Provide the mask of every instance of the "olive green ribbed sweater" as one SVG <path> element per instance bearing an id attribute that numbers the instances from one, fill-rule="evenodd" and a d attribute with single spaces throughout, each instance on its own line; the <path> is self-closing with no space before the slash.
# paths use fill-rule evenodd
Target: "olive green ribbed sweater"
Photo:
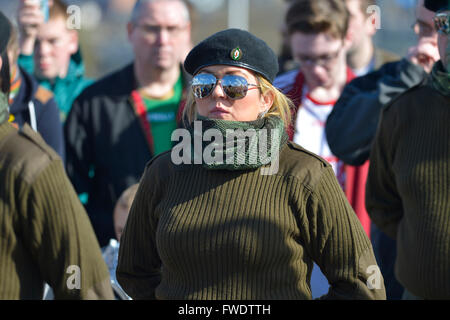
<path id="1" fill-rule="evenodd" d="M 397 240 L 397 256 L 395 270 L 397 279 L 409 291 L 417 296 L 428 299 L 450 299 L 450 97 L 444 97 L 425 83 L 412 89 L 397 99 L 383 112 L 382 121 L 371 154 L 371 160 L 366 192 L 366 207 L 373 221 L 387 234 Z"/>
<path id="2" fill-rule="evenodd" d="M 170 153 L 165 153 L 156 158 L 147 166 L 129 216 L 121 241 L 117 277 L 122 287 L 132 298 L 183 299 L 312 299 L 309 284 L 314 259 L 332 284 L 328 298 L 335 299 L 385 299 L 385 292 L 382 278 L 380 289 L 371 290 L 366 286 L 368 266 L 376 265 L 371 246 L 355 214 L 348 203 L 329 165 L 319 158 L 289 142 L 282 150 L 279 170 L 276 175 L 264 176 L 260 174 L 261 169 L 242 171 L 208 170 L 199 165 L 173 165 L 170 159 Z"/>
<path id="3" fill-rule="evenodd" d="M 8 123 L 2 123 L 0 127 L 0 299 L 42 299 L 45 280 L 52 288 L 56 299 L 113 299 L 108 270 L 103 260 L 98 243 L 87 215 L 79 201 L 73 188 L 65 174 L 61 159 L 43 141 L 30 127 L 26 126 L 23 133 L 19 133 Z"/>

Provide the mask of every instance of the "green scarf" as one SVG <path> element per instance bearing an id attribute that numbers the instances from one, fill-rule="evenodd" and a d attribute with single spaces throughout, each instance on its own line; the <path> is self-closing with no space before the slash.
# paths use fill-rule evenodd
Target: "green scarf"
<path id="1" fill-rule="evenodd" d="M 445 96 L 450 96 L 450 73 L 446 71 L 445 70 L 443 66 L 442 61 L 438 61 L 434 66 L 431 73 L 431 82 L 434 89 L 435 89 Z"/>
<path id="2" fill-rule="evenodd" d="M 281 149 L 288 139 L 283 122 L 279 117 L 271 116 L 247 122 L 219 120 L 198 116 L 196 121 L 187 128 L 191 135 L 191 158 L 194 164 L 202 164 L 206 169 L 215 170 L 237 170 L 256 169 L 277 160 Z"/>
<path id="3" fill-rule="evenodd" d="M 8 106 L 9 108 L 8 101 L 6 95 L 2 92 L 0 92 L 0 124 L 8 120 L 9 115 Z"/>

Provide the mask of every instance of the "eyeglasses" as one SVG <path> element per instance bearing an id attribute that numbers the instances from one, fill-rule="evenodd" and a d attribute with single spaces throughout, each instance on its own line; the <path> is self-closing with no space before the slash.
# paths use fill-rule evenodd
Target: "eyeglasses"
<path id="1" fill-rule="evenodd" d="M 214 90 L 218 82 L 226 96 L 233 100 L 243 99 L 246 95 L 248 90 L 254 89 L 256 88 L 248 88 L 251 86 L 259 88 L 259 85 L 253 84 L 249 84 L 245 78 L 241 76 L 237 75 L 226 75 L 221 79 L 217 79 L 214 75 L 207 73 L 201 73 L 193 77 L 191 85 L 193 93 L 196 98 L 202 99 L 208 97 Z"/>
<path id="2" fill-rule="evenodd" d="M 167 31 L 168 35 L 171 37 L 175 37 L 179 35 L 186 27 L 184 26 L 165 26 L 167 27 L 157 25 L 152 25 L 142 24 L 136 26 L 141 29 L 144 34 L 145 35 L 151 37 L 155 37 L 158 35 L 160 35 L 163 30 Z"/>
<path id="3" fill-rule="evenodd" d="M 307 65 L 311 66 L 315 65 L 317 66 L 326 67 L 330 65 L 334 60 L 336 60 L 340 53 L 342 47 L 341 47 L 335 52 L 330 54 L 322 55 L 316 57 L 305 55 L 298 55 L 296 58 L 301 65 L 307 66 Z"/>
<path id="4" fill-rule="evenodd" d="M 444 12 L 440 13 L 437 13 L 433 19 L 434 20 L 435 28 L 439 33 L 449 35 L 450 33 L 450 15 L 447 13 L 442 13 Z"/>
<path id="5" fill-rule="evenodd" d="M 424 37 L 428 38 L 433 37 L 436 35 L 436 31 L 434 30 L 432 26 L 427 24 L 422 21 L 417 20 L 412 26 L 411 26 L 415 33 L 420 37 Z"/>

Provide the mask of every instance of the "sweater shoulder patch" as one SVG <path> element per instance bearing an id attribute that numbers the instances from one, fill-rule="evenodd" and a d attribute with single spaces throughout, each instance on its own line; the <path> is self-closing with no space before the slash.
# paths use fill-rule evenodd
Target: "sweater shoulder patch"
<path id="1" fill-rule="evenodd" d="M 53 93 L 50 91 L 41 86 L 39 86 L 35 94 L 35 98 L 40 102 L 43 104 L 45 104 L 53 97 Z"/>
<path id="2" fill-rule="evenodd" d="M 51 149 L 38 134 L 34 132 L 28 124 L 25 124 L 15 135 L 11 137 L 3 147 L 7 156 L 5 158 L 7 162 L 6 165 L 17 172 L 20 177 L 29 183 L 32 183 L 37 175 L 55 160 L 60 159 L 56 152 Z"/>
<path id="3" fill-rule="evenodd" d="M 160 159 L 166 156 L 171 153 L 171 150 L 170 150 L 163 152 L 153 157 L 147 162 L 146 167 L 147 168 L 149 167 L 154 163 Z"/>
<path id="4" fill-rule="evenodd" d="M 318 155 L 312 152 L 311 152 L 297 144 L 291 141 L 288 142 L 288 146 L 291 150 L 295 150 L 303 153 L 313 157 L 314 158 L 318 160 L 322 163 L 324 167 L 331 166 L 328 162 Z"/>
<path id="5" fill-rule="evenodd" d="M 40 134 L 36 133 L 28 124 L 25 124 L 19 131 L 20 135 L 25 138 L 45 153 L 50 159 L 51 160 L 55 160 L 59 158 L 59 155 L 49 146 L 47 144 L 43 139 Z"/>

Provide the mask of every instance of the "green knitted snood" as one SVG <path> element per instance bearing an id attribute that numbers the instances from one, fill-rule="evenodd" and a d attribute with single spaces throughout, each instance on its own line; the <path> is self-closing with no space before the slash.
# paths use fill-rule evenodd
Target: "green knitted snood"
<path id="1" fill-rule="evenodd" d="M 435 89 L 445 96 L 450 96 L 450 72 L 447 72 L 444 68 L 441 61 L 438 61 L 434 66 L 431 73 L 432 85 Z"/>
<path id="2" fill-rule="evenodd" d="M 6 95 L 2 92 L 0 92 L 0 124 L 1 124 L 6 121 L 7 121 L 9 113 L 8 108 L 8 101 Z"/>
<path id="3" fill-rule="evenodd" d="M 281 147 L 285 144 L 288 139 L 283 122 L 279 117 L 271 116 L 247 122 L 219 120 L 215 119 L 209 119 L 201 116 L 197 116 L 197 120 L 187 128 L 194 138 L 191 145 L 193 164 L 201 164 L 206 168 L 212 170 L 216 169 L 237 170 L 256 169 L 264 165 L 271 163 L 279 154 Z"/>

